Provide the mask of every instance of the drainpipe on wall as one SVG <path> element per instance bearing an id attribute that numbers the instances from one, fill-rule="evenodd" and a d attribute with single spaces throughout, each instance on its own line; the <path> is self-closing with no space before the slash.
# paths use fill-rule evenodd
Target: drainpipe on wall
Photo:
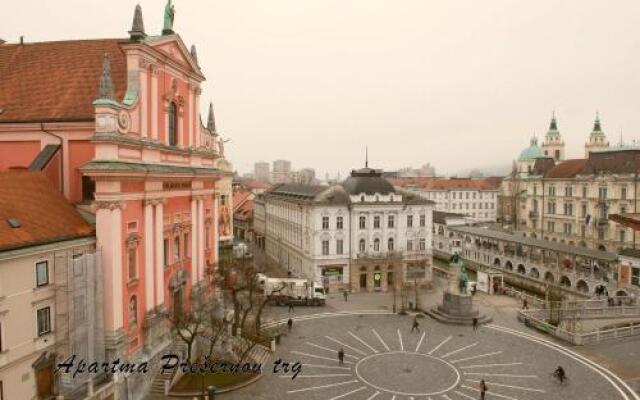
<path id="1" fill-rule="evenodd" d="M 637 187 L 638 177 L 638 173 L 637 170 L 634 174 L 634 213 L 637 213 Z M 636 231 L 637 230 L 633 229 L 632 246 L 633 249 L 637 248 L 636 247 Z"/>
<path id="2" fill-rule="evenodd" d="M 347 205 L 349 220 L 348 219 L 349 241 L 349 249 L 348 266 L 348 270 L 349 270 L 347 278 L 348 278 L 348 288 L 350 292 L 351 290 L 351 276 L 353 276 L 352 271 L 352 249 L 353 245 L 352 240 L 352 233 L 351 220 L 352 208 L 350 204 Z"/>
<path id="3" fill-rule="evenodd" d="M 42 132 L 54 137 L 58 139 L 60 143 L 60 154 L 61 158 L 60 167 L 60 182 L 61 188 L 60 188 L 63 195 L 65 194 L 64 191 L 64 151 L 63 138 L 60 136 L 50 131 L 47 131 L 44 126 L 44 123 L 40 122 Z"/>

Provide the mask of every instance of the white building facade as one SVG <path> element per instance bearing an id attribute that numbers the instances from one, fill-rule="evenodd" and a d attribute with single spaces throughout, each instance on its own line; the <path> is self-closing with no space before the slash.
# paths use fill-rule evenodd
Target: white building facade
<path id="1" fill-rule="evenodd" d="M 437 178 L 415 178 L 413 179 L 395 179 L 394 184 L 398 187 L 403 187 L 407 190 L 435 203 L 435 211 L 459 213 L 471 218 L 477 222 L 491 222 L 496 221 L 498 205 L 497 204 L 501 178 L 484 178 L 480 179 L 458 178 L 443 179 Z"/>
<path id="2" fill-rule="evenodd" d="M 299 276 L 323 281 L 331 287 L 349 288 L 353 291 L 383 291 L 402 282 L 424 282 L 430 280 L 431 270 L 432 213 L 433 203 L 407 192 L 398 191 L 374 169 L 365 168 L 351 172 L 351 176 L 341 184 L 332 186 L 287 184 L 277 186 L 256 199 L 254 228 L 259 238 L 264 237 L 263 247 L 268 255 L 289 271 L 292 276 Z"/>

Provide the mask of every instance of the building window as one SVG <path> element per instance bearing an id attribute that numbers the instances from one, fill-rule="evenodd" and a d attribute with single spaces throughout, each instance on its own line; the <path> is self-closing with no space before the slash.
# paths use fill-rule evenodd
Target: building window
<path id="1" fill-rule="evenodd" d="M 341 255 L 342 253 L 343 255 L 343 241 L 342 239 L 338 239 L 337 241 L 336 239 L 336 253 Z"/>
<path id="2" fill-rule="evenodd" d="M 587 197 L 587 188 L 588 187 L 584 186 L 582 188 L 582 197 L 585 198 Z"/>
<path id="3" fill-rule="evenodd" d="M 136 295 L 132 296 L 129 302 L 129 324 L 132 325 L 136 325 L 137 323 L 137 300 Z"/>
<path id="4" fill-rule="evenodd" d="M 163 242 L 163 259 L 164 265 L 165 267 L 169 265 L 169 243 L 168 239 L 164 239 Z"/>
<path id="5" fill-rule="evenodd" d="M 343 229 L 343 218 L 342 216 L 338 216 L 336 220 L 336 229 L 340 230 Z"/>
<path id="6" fill-rule="evenodd" d="M 134 243 L 132 246 L 131 243 L 128 249 L 128 258 L 129 280 L 133 280 L 137 278 L 137 248 Z"/>
<path id="7" fill-rule="evenodd" d="M 364 253 L 366 249 L 366 243 L 364 239 L 360 239 L 359 244 L 359 253 Z"/>
<path id="8" fill-rule="evenodd" d="M 456 192 L 453 192 L 452 195 L 452 199 L 456 199 Z"/>
<path id="9" fill-rule="evenodd" d="M 636 286 L 640 286 L 640 268 L 632 268 L 631 283 L 632 284 Z"/>
<path id="10" fill-rule="evenodd" d="M 565 203 L 564 206 L 564 214 L 567 216 L 572 216 L 573 214 L 573 204 L 569 203 Z"/>
<path id="11" fill-rule="evenodd" d="M 189 243 L 190 245 L 189 238 L 189 234 L 187 233 L 185 233 L 183 239 L 183 253 L 185 258 L 190 258 L 190 252 Z M 207 249 L 208 247 L 208 239 L 207 241 Z"/>
<path id="12" fill-rule="evenodd" d="M 619 232 L 620 242 L 623 243 L 624 243 L 626 238 L 626 231 L 622 230 Z"/>
<path id="13" fill-rule="evenodd" d="M 388 241 L 388 249 L 389 251 L 393 251 L 394 249 L 394 240 L 393 238 L 389 238 Z"/>
<path id="14" fill-rule="evenodd" d="M 548 221 L 547 225 L 548 231 L 548 232 L 553 233 L 554 231 L 555 225 L 553 221 Z"/>
<path id="15" fill-rule="evenodd" d="M 571 186 L 567 186 L 566 188 L 565 186 L 565 197 L 572 197 L 572 188 Z"/>
<path id="16" fill-rule="evenodd" d="M 581 237 L 583 237 L 583 239 L 586 235 L 586 227 L 585 225 L 581 225 Z"/>
<path id="17" fill-rule="evenodd" d="M 91 177 L 87 176 L 82 176 L 82 182 L 81 180 L 82 188 L 82 198 L 83 202 L 90 202 L 94 200 L 95 186 L 95 181 Z"/>
<path id="18" fill-rule="evenodd" d="M 323 218 L 322 216 L 322 229 L 324 230 L 328 230 L 329 228 L 329 218 L 328 216 L 324 216 Z"/>
<path id="19" fill-rule="evenodd" d="M 413 216 L 411 215 L 407 215 L 407 227 L 409 227 L 409 228 L 413 226 Z"/>
<path id="20" fill-rule="evenodd" d="M 407 239 L 407 251 L 413 251 L 413 242 L 410 238 L 408 241 Z"/>
<path id="21" fill-rule="evenodd" d="M 555 196 L 555 188 L 554 186 L 550 186 L 549 189 L 549 196 Z"/>
<path id="22" fill-rule="evenodd" d="M 180 241 L 179 236 L 175 236 L 174 239 L 173 253 L 174 257 L 174 263 L 179 261 L 180 259 Z"/>
<path id="23" fill-rule="evenodd" d="M 378 252 L 379 250 L 380 252 L 380 239 L 376 238 L 374 240 L 373 248 L 374 246 L 374 251 Z"/>
<path id="24" fill-rule="evenodd" d="M 598 195 L 599 199 L 607 199 L 607 187 L 600 187 L 599 190 Z"/>
<path id="25" fill-rule="evenodd" d="M 572 225 L 569 223 L 564 223 L 564 233 L 567 235 L 571 235 L 572 233 Z"/>
<path id="26" fill-rule="evenodd" d="M 393 215 L 389 215 L 388 218 L 388 228 L 394 228 L 394 217 Z"/>
<path id="27" fill-rule="evenodd" d="M 49 278 L 48 261 L 41 261 L 36 263 L 36 281 L 37 287 L 39 287 L 44 286 L 49 284 Z"/>
<path id="28" fill-rule="evenodd" d="M 362 229 L 366 229 L 366 217 L 364 216 L 360 216 L 359 219 L 359 228 Z"/>
<path id="29" fill-rule="evenodd" d="M 582 204 L 581 207 L 581 217 L 585 218 L 587 215 L 587 204 Z"/>
<path id="30" fill-rule="evenodd" d="M 623 200 L 626 200 L 627 196 L 627 191 L 626 187 L 622 187 L 621 190 L 621 196 L 619 197 Z"/>
<path id="31" fill-rule="evenodd" d="M 51 318 L 50 307 L 48 306 L 37 310 L 37 332 L 39 337 L 51 333 Z"/>
<path id="32" fill-rule="evenodd" d="M 426 250 L 426 240 L 425 238 L 421 238 L 419 242 L 419 250 L 423 251 Z"/>
<path id="33" fill-rule="evenodd" d="M 4 394 L 3 383 L 4 382 L 0 381 L 0 400 L 4 400 Z"/>
<path id="34" fill-rule="evenodd" d="M 420 216 L 420 226 L 423 227 L 426 225 L 426 215 L 422 214 Z"/>
<path id="35" fill-rule="evenodd" d="M 598 228 L 598 240 L 602 241 L 603 239 L 604 241 L 605 234 L 604 229 L 600 228 L 599 230 Z"/>
<path id="36" fill-rule="evenodd" d="M 329 241 L 327 240 L 323 240 L 322 243 L 322 255 L 329 255 Z"/>
<path id="37" fill-rule="evenodd" d="M 374 216 L 373 226 L 375 230 L 380 228 L 380 216 Z"/>
<path id="38" fill-rule="evenodd" d="M 178 145 L 177 144 L 178 126 L 177 105 L 172 101 L 169 106 L 168 131 L 168 137 L 169 145 L 174 146 Z"/>

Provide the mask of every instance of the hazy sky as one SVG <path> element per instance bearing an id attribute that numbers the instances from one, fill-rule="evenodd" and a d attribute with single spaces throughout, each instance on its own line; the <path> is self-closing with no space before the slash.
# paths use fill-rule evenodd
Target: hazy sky
<path id="1" fill-rule="evenodd" d="M 600 111 L 603 127 L 611 141 L 618 142 L 621 130 L 626 141 L 640 136 L 640 1 L 565 1 L 343 0 L 174 0 L 176 11 L 175 28 L 187 45 L 197 44 L 200 64 L 207 78 L 203 90 L 203 103 L 213 98 L 218 128 L 232 141 L 227 145 L 227 155 L 241 173 L 250 171 L 255 160 L 291 159 L 294 168 L 315 167 L 322 177 L 325 171 L 343 173 L 362 164 L 365 144 L 369 145 L 370 165 L 390 169 L 432 162 L 440 172 L 509 163 L 527 145 L 532 134 L 545 135 L 552 109 L 557 110 L 560 132 L 566 140 L 568 157 L 580 157 L 596 111 Z M 0 38 L 14 42 L 23 34 L 28 41 L 115 37 L 127 37 L 136 1 L 60 0 L 1 0 L 0 5 Z M 147 33 L 160 33 L 165 0 L 141 0 Z"/>

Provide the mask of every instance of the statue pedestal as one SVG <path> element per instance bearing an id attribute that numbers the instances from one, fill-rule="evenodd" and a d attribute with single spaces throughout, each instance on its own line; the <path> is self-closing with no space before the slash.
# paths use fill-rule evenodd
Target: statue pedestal
<path id="1" fill-rule="evenodd" d="M 472 296 L 467 294 L 459 294 L 449 290 L 445 290 L 443 294 L 443 299 L 442 304 L 427 310 L 426 314 L 439 321 L 444 323 L 460 325 L 472 325 L 473 318 L 477 318 L 479 324 L 490 323 L 492 318 L 488 316 L 479 314 L 480 311 L 473 309 Z"/>

